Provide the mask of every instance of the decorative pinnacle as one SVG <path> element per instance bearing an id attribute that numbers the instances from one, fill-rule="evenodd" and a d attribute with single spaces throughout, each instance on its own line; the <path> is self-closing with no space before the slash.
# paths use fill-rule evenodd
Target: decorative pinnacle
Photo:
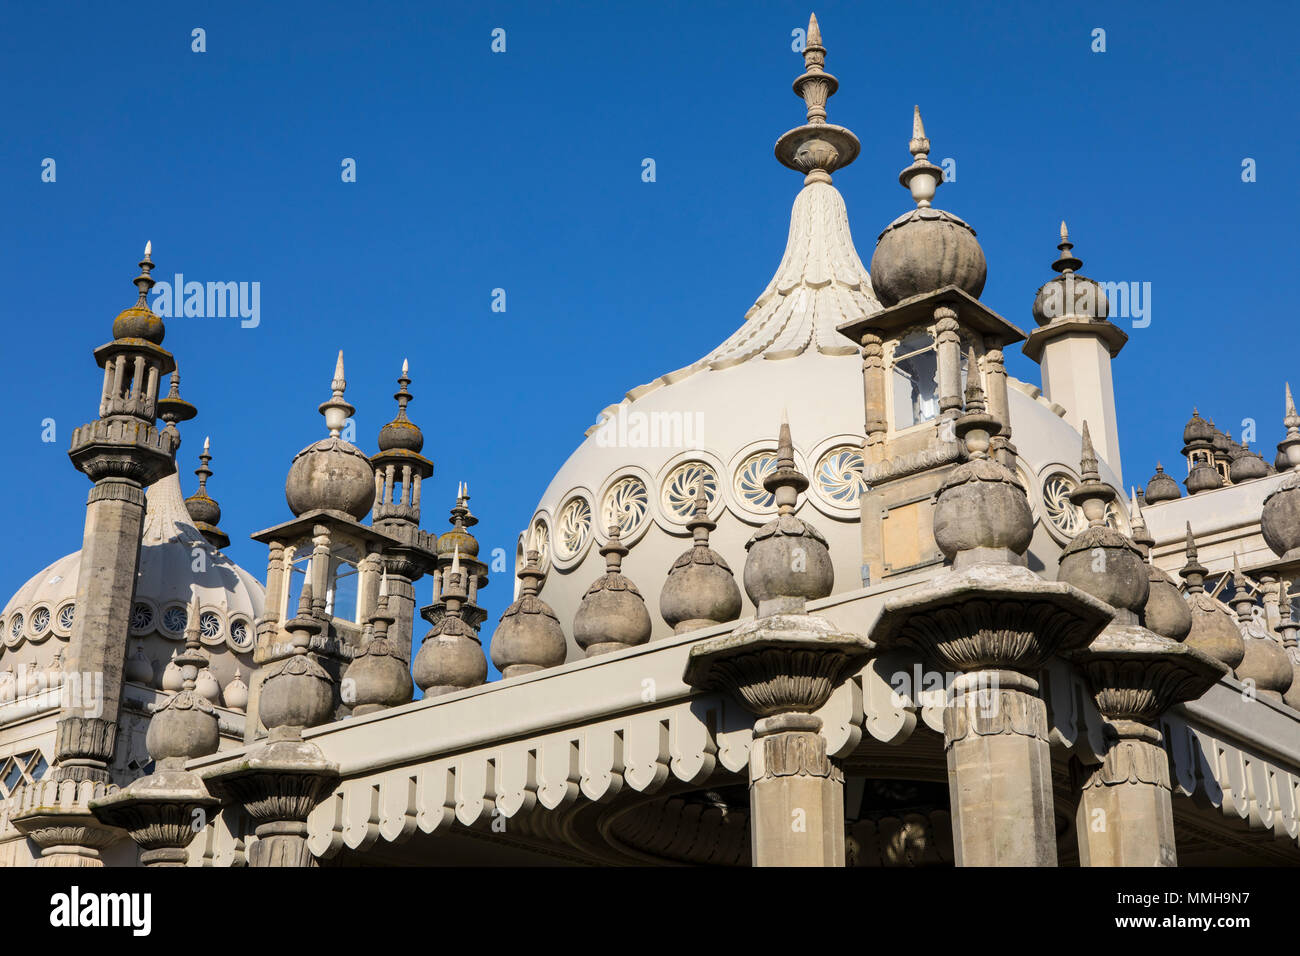
<path id="1" fill-rule="evenodd" d="M 399 390 L 393 395 L 399 406 L 397 420 L 407 420 L 406 409 L 413 397 L 409 391 L 410 378 L 408 361 L 404 358 L 401 373 L 398 380 Z"/>
<path id="2" fill-rule="evenodd" d="M 334 376 L 331 383 L 332 397 L 317 408 L 324 417 L 331 437 L 338 438 L 347 419 L 355 413 L 356 408 L 344 400 L 344 392 L 346 388 L 343 354 L 341 349 L 338 354 Z"/>
<path id="3" fill-rule="evenodd" d="M 982 414 L 986 412 L 986 403 L 985 394 L 981 386 L 977 359 L 973 345 L 968 352 L 967 366 L 968 374 L 968 381 L 964 396 L 966 413 Z"/>
<path id="4" fill-rule="evenodd" d="M 995 417 L 987 413 L 986 397 L 981 385 L 978 362 L 973 348 L 970 348 L 967 359 L 967 387 L 964 394 L 965 411 L 953 421 L 954 433 L 958 440 L 964 443 L 967 457 L 974 459 L 987 459 L 992 438 L 1002 432 L 1002 426 Z"/>
<path id="5" fill-rule="evenodd" d="M 151 241 L 147 241 L 142 259 L 138 264 L 142 273 L 133 280 L 139 292 L 139 296 L 136 307 L 147 309 L 147 295 L 155 283 L 150 274 L 154 264 L 151 259 Z"/>
<path id="6" fill-rule="evenodd" d="M 1255 603 L 1250 591 L 1250 584 L 1248 579 L 1242 571 L 1239 563 L 1238 554 L 1234 551 L 1233 558 L 1233 571 L 1232 580 L 1234 591 L 1231 603 L 1237 614 L 1239 622 L 1246 623 L 1252 616 Z"/>
<path id="7" fill-rule="evenodd" d="M 600 554 L 606 558 L 606 573 L 620 573 L 622 558 L 630 551 L 621 541 L 621 523 L 616 519 L 610 522 L 608 529 L 608 541 L 600 550 Z"/>
<path id="8" fill-rule="evenodd" d="M 1300 472 L 1300 416 L 1297 412 L 1296 406 L 1289 383 L 1285 387 L 1285 409 L 1284 424 L 1288 430 L 1282 442 L 1278 444 L 1278 449 L 1285 455 L 1287 460 L 1296 471 Z"/>
<path id="9" fill-rule="evenodd" d="M 212 458 L 210 451 L 210 438 L 205 436 L 203 450 L 199 457 L 201 462 L 200 467 L 194 472 L 199 479 L 199 487 L 198 494 L 206 494 L 206 481 L 214 473 L 208 464 Z"/>
<path id="10" fill-rule="evenodd" d="M 531 525 L 526 534 L 524 549 L 525 563 L 517 572 L 517 576 L 521 582 L 520 590 L 522 594 L 536 595 L 540 590 L 540 583 L 543 577 L 540 567 L 540 553 L 536 547 L 536 535 L 535 530 Z"/>
<path id="11" fill-rule="evenodd" d="M 696 493 L 692 515 L 686 526 L 693 532 L 694 546 L 699 547 L 708 547 L 710 533 L 717 525 L 708 516 L 708 498 L 704 483 L 703 474 L 696 483 Z"/>
<path id="12" fill-rule="evenodd" d="M 1087 422 L 1085 419 L 1082 425 L 1082 443 L 1080 463 L 1081 483 L 1069 493 L 1071 503 L 1080 506 L 1088 520 L 1090 527 L 1100 527 L 1106 523 L 1107 507 L 1116 497 L 1116 492 L 1100 480 L 1098 459 L 1091 438 Z"/>
<path id="13" fill-rule="evenodd" d="M 1060 228 L 1060 236 L 1061 240 L 1057 247 L 1060 252 L 1060 256 L 1052 265 L 1053 270 L 1063 274 L 1072 274 L 1083 266 L 1081 260 L 1071 254 L 1074 245 L 1070 241 L 1066 222 L 1062 220 Z"/>
<path id="14" fill-rule="evenodd" d="M 930 142 L 926 136 L 918 104 L 914 108 L 912 137 L 909 142 L 909 150 L 914 158 L 912 164 L 900 172 L 899 177 L 900 183 L 909 190 L 918 207 L 925 208 L 930 206 L 938 185 L 943 181 L 942 170 L 928 161 Z"/>
<path id="15" fill-rule="evenodd" d="M 765 477 L 763 483 L 765 490 L 774 495 L 779 513 L 783 515 L 793 513 L 799 494 L 808 488 L 810 482 L 795 466 L 791 431 L 787 416 L 783 411 L 783 419 L 780 425 L 776 467 L 774 471 Z"/>
<path id="16" fill-rule="evenodd" d="M 1186 583 L 1188 593 L 1198 593 L 1204 590 L 1203 583 L 1208 570 L 1199 563 L 1196 545 L 1189 521 L 1186 525 L 1186 551 L 1187 563 L 1179 572 Z"/>
<path id="17" fill-rule="evenodd" d="M 823 70 L 826 52 L 815 15 L 811 14 L 807 31 L 804 51 L 805 71 L 794 83 L 794 92 L 806 101 L 807 109 L 807 122 L 811 125 L 821 125 L 826 123 L 826 101 L 837 89 L 838 83 L 835 77 Z"/>
<path id="18" fill-rule="evenodd" d="M 1136 489 L 1131 486 L 1130 491 L 1130 516 L 1131 538 L 1142 553 L 1145 558 L 1150 559 L 1150 551 L 1155 541 L 1148 532 Z"/>
<path id="19" fill-rule="evenodd" d="M 159 416 L 171 429 L 177 422 L 190 420 L 197 415 L 197 409 L 190 403 L 181 398 L 179 392 L 180 380 L 179 365 L 173 369 L 170 378 L 170 385 L 168 394 L 158 400 L 156 404 Z"/>
<path id="20" fill-rule="evenodd" d="M 174 656 L 173 660 L 181 670 L 183 681 L 183 691 L 194 691 L 199 670 L 207 664 L 207 660 L 201 649 L 200 606 L 197 590 L 191 587 L 191 599 L 187 611 L 187 620 L 184 634 L 185 638 L 185 646 L 181 653 Z"/>

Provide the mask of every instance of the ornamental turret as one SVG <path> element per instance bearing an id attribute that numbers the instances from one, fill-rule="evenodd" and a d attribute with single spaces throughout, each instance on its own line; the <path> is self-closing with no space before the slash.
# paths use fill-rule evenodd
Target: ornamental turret
<path id="1" fill-rule="evenodd" d="M 1193 415 L 1185 427 L 1183 435 L 1184 443 L 1183 454 L 1188 462 L 1188 475 L 1184 483 L 1189 494 L 1193 495 L 1220 487 L 1224 484 L 1223 476 L 1216 465 L 1216 439 L 1222 437 L 1213 424 L 1200 416 L 1198 409 L 1194 408 Z"/>
<path id="2" fill-rule="evenodd" d="M 212 459 L 209 438 L 205 437 L 203 448 L 200 458 L 200 467 L 194 471 L 199 480 L 199 485 L 195 493 L 185 499 L 185 506 L 194 522 L 195 526 L 214 547 L 221 549 L 229 546 L 230 539 L 220 528 L 221 510 L 218 502 L 209 495 L 206 483 L 213 473 L 209 463 Z"/>
<path id="3" fill-rule="evenodd" d="M 1023 347 L 1024 354 L 1041 365 L 1044 395 L 1065 409 L 1065 419 L 1078 430 L 1085 421 L 1089 422 L 1100 456 L 1118 476 L 1121 472 L 1117 417 L 1111 365 L 1128 340 L 1126 333 L 1108 319 L 1109 304 L 1100 284 L 1078 272 L 1083 263 L 1074 253 L 1065 221 L 1060 222 L 1059 256 L 1050 267 L 1060 275 L 1038 288 L 1031 312 L 1039 327 L 1030 334 Z"/>
<path id="4" fill-rule="evenodd" d="M 1144 494 L 1144 501 L 1149 504 L 1156 504 L 1164 501 L 1175 500 L 1181 497 L 1181 492 L 1176 481 L 1165 472 L 1162 466 L 1158 461 L 1155 473 L 1149 481 Z"/>
<path id="5" fill-rule="evenodd" d="M 409 661 L 413 639 L 416 604 L 414 583 L 435 567 L 437 535 L 420 530 L 422 486 L 434 473 L 434 463 L 421 454 L 424 438 L 420 429 L 408 417 L 407 408 L 412 399 L 408 364 L 404 359 L 395 396 L 398 406 L 396 417 L 380 430 L 377 441 L 379 452 L 370 459 L 374 468 L 375 494 L 372 526 L 396 540 L 399 544 L 385 548 L 382 559 L 388 579 L 388 606 L 395 619 L 384 639 L 395 648 L 398 657 Z"/>

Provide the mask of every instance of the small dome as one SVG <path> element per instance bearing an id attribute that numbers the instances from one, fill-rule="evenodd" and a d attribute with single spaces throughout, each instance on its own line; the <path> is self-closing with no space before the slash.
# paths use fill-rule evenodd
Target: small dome
<path id="1" fill-rule="evenodd" d="M 1038 289 L 1032 307 L 1032 314 L 1039 325 L 1044 325 L 1056 319 L 1069 316 L 1098 320 L 1106 320 L 1109 313 L 1109 303 L 1101 286 L 1093 280 L 1080 274 L 1070 273 L 1050 280 Z"/>
<path id="2" fill-rule="evenodd" d="M 1148 597 L 1142 613 L 1143 624 L 1158 635 L 1180 642 L 1186 639 L 1192 625 L 1192 616 L 1186 600 L 1167 573 L 1153 565 L 1147 564 L 1149 589 Z"/>
<path id="3" fill-rule="evenodd" d="M 1293 670 L 1290 658 L 1281 644 L 1270 635 L 1244 637 L 1244 655 L 1236 670 L 1237 678 L 1243 681 L 1253 681 L 1257 693 L 1278 703 L 1282 703 L 1282 695 L 1291 687 Z"/>
<path id="4" fill-rule="evenodd" d="M 1034 520 L 1023 485 L 1015 475 L 991 458 L 969 460 L 958 466 L 943 484 L 934 511 L 934 539 L 941 551 L 950 562 L 958 552 L 984 548 L 1006 548 L 1020 555 L 1028 549 L 1033 533 Z"/>
<path id="5" fill-rule="evenodd" d="M 888 308 L 905 299 L 954 285 L 976 298 L 983 291 L 987 276 L 986 261 L 974 229 L 956 215 L 930 207 L 922 207 L 910 211 L 892 222 L 880 235 L 870 266 L 873 288 L 879 301 Z"/>
<path id="6" fill-rule="evenodd" d="M 1198 410 L 1194 409 L 1194 414 L 1185 427 L 1183 434 L 1183 440 L 1185 445 L 1201 442 L 1212 443 L 1217 433 L 1213 425 L 1208 421 L 1200 417 Z"/>
<path id="7" fill-rule="evenodd" d="M 483 684 L 487 676 L 487 664 L 477 635 L 472 626 L 461 618 L 444 615 L 427 633 L 415 658 L 411 675 L 426 697 L 449 693 Z"/>
<path id="8" fill-rule="evenodd" d="M 696 508 L 688 527 L 695 535 L 694 545 L 677 558 L 669 571 L 660 594 L 660 612 L 665 621 L 679 633 L 737 619 L 742 609 L 741 593 L 731 570 L 721 555 L 709 547 L 709 534 L 717 525 L 707 517 L 707 500 L 701 483 L 697 488 Z"/>
<path id="9" fill-rule="evenodd" d="M 424 438 L 420 428 L 404 417 L 404 413 L 397 418 L 385 425 L 380 431 L 378 438 L 378 446 L 381 451 L 406 450 L 419 453 L 423 448 Z"/>
<path id="10" fill-rule="evenodd" d="M 628 550 L 620 540 L 621 527 L 616 523 L 609 528 L 609 541 L 599 552 L 607 559 L 606 572 L 595 580 L 586 593 L 575 615 L 573 627 L 575 641 L 585 652 L 588 657 L 646 643 L 650 636 L 652 624 L 641 593 L 631 581 L 620 572 L 621 562 Z"/>
<path id="11" fill-rule="evenodd" d="M 114 339 L 133 338 L 143 339 L 154 344 L 161 344 L 165 335 L 165 327 L 162 319 L 146 307 L 137 305 L 123 310 L 114 320 L 112 330 Z"/>
<path id="12" fill-rule="evenodd" d="M 1149 583 L 1147 565 L 1137 547 L 1124 535 L 1106 525 L 1085 528 L 1067 546 L 1061 556 L 1057 579 L 1075 586 L 1114 607 L 1139 613 L 1143 611 L 1149 596 Z"/>
<path id="13" fill-rule="evenodd" d="M 517 573 L 521 583 L 521 594 L 502 614 L 491 642 L 491 659 L 506 679 L 562 664 L 566 658 L 567 645 L 562 626 L 552 608 L 537 595 L 543 575 L 538 565 L 539 553 L 531 548 L 527 551 L 525 566 Z"/>
<path id="14" fill-rule="evenodd" d="M 1261 533 L 1269 546 L 1280 558 L 1300 549 L 1300 477 L 1292 475 L 1264 499 L 1261 517 Z"/>
<path id="15" fill-rule="evenodd" d="M 285 487 L 286 502 L 295 516 L 319 509 L 341 512 L 359 520 L 365 517 L 373 505 L 375 494 L 373 468 L 367 456 L 354 446 L 340 438 L 331 436 L 311 444 L 296 455 L 290 468 Z"/>
<path id="16" fill-rule="evenodd" d="M 235 677 L 223 688 L 223 698 L 227 708 L 241 713 L 245 712 L 249 699 L 249 690 L 242 678 L 240 672 L 236 669 Z"/>
<path id="17" fill-rule="evenodd" d="M 1164 501 L 1177 499 L 1181 497 L 1181 492 L 1176 481 L 1164 472 L 1162 466 L 1158 463 L 1156 471 L 1147 485 L 1144 498 L 1147 503 L 1158 503 Z"/>
<path id="18" fill-rule="evenodd" d="M 1194 495 L 1204 491 L 1212 490 L 1221 487 L 1223 483 L 1222 477 L 1214 466 L 1202 461 L 1194 465 L 1184 483 L 1189 493 Z"/>
<path id="19" fill-rule="evenodd" d="M 1238 483 L 1266 476 L 1269 472 L 1268 466 L 1262 457 L 1243 446 L 1242 452 L 1232 461 L 1230 468 L 1230 476 L 1233 483 Z"/>
<path id="20" fill-rule="evenodd" d="M 1215 429 L 1212 444 L 1217 455 L 1227 455 L 1231 449 L 1231 442 L 1229 437 L 1224 433 Z"/>
<path id="21" fill-rule="evenodd" d="M 221 511 L 218 503 L 203 490 L 200 490 L 185 499 L 186 509 L 193 520 L 213 526 L 220 525 Z"/>
<path id="22" fill-rule="evenodd" d="M 149 660 L 144 653 L 142 644 L 137 644 L 134 653 L 127 659 L 124 670 L 124 675 L 127 680 L 152 687 L 154 675 L 153 667 Z"/>

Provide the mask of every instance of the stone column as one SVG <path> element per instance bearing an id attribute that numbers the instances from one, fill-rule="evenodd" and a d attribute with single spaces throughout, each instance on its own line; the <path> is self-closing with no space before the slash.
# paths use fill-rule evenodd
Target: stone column
<path id="1" fill-rule="evenodd" d="M 863 364 L 865 411 L 865 429 L 866 441 L 864 447 L 877 445 L 883 442 L 887 427 L 886 376 L 883 359 L 883 344 L 881 336 L 872 332 L 862 334 L 861 341 Z"/>
<path id="2" fill-rule="evenodd" d="M 1014 470 L 1016 462 L 1016 451 L 1011 439 L 1011 426 L 1008 390 L 1004 354 L 996 339 L 987 336 L 983 361 L 988 397 L 988 412 L 1001 424 L 1001 432 L 991 439 L 991 455 L 1007 468 Z M 969 363 L 973 369 L 975 364 Z"/>
<path id="3" fill-rule="evenodd" d="M 948 305 L 940 305 L 935 310 L 939 403 L 940 417 L 955 419 L 962 413 L 962 391 L 960 369 L 961 354 L 959 328 L 956 311 Z"/>
<path id="4" fill-rule="evenodd" d="M 1106 751 L 1100 764 L 1083 772 L 1076 821 L 1081 866 L 1173 867 L 1177 865 L 1170 772 L 1162 735 L 1154 724 L 1161 713 L 1175 703 L 1196 699 L 1228 671 L 1226 666 L 1194 648 L 1165 638 L 1136 624 L 1113 623 L 1078 657 L 1105 722 Z"/>

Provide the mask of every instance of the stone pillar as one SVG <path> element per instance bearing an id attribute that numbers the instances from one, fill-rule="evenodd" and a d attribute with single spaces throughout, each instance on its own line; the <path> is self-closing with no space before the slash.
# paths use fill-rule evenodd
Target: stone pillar
<path id="1" fill-rule="evenodd" d="M 960 368 L 961 354 L 959 328 L 956 311 L 948 305 L 940 305 L 935 310 L 939 403 L 940 417 L 955 419 L 962 413 L 962 392 Z"/>
<path id="2" fill-rule="evenodd" d="M 881 336 L 872 331 L 862 334 L 861 341 L 863 361 L 866 447 L 883 443 L 887 428 L 886 376 L 883 359 L 883 344 Z"/>
<path id="3" fill-rule="evenodd" d="M 1001 431 L 991 439 L 991 455 L 1005 467 L 1014 471 L 1016 464 L 1016 450 L 1011 438 L 1012 433 L 1010 416 L 1007 377 L 1003 351 L 994 337 L 986 337 L 986 350 L 983 358 L 984 374 L 988 397 L 988 411 L 1001 424 Z"/>
<path id="4" fill-rule="evenodd" d="M 827 741 L 820 733 L 823 721 L 809 714 L 788 713 L 759 720 L 756 724 L 750 758 L 750 816 L 753 866 L 845 866 L 844 773 L 827 754 Z"/>
<path id="5" fill-rule="evenodd" d="M 1046 708 L 1035 679 L 1011 670 L 980 670 L 959 675 L 950 688 L 944 715 L 944 737 L 949 775 L 953 836 L 959 866 L 1057 866 L 1056 835 Z"/>
<path id="6" fill-rule="evenodd" d="M 1076 820 L 1081 866 L 1110 866 L 1172 867 L 1177 865 L 1168 759 L 1159 730 L 1135 720 L 1106 721 L 1107 749 L 1102 763 L 1090 771 L 1082 782 Z"/>
<path id="7" fill-rule="evenodd" d="M 1170 867 L 1177 865 L 1170 772 L 1162 737 L 1154 722 L 1172 704 L 1196 699 L 1228 672 L 1227 666 L 1192 647 L 1159 635 L 1135 623 L 1116 620 L 1086 649 L 1075 655 L 1094 692 L 1094 699 L 1105 721 L 1106 748 L 1101 764 L 1084 770 L 1081 776 L 1076 824 L 1081 866 Z M 1127 613 L 1118 607 L 1117 618 Z"/>

